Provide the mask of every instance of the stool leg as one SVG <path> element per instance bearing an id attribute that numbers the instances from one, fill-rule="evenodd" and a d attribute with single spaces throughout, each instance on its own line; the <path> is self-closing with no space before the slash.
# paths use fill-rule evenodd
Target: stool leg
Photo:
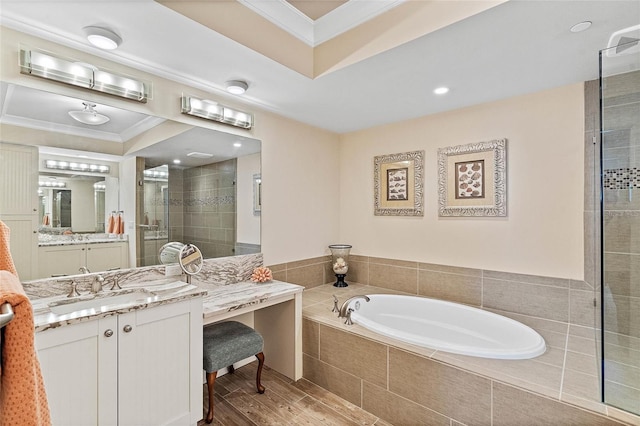
<path id="1" fill-rule="evenodd" d="M 256 384 L 258 393 L 262 394 L 265 392 L 265 388 L 261 385 L 261 376 L 262 370 L 264 363 L 264 356 L 263 352 L 261 352 L 255 355 L 259 362 L 257 370 L 256 380 Z"/>
<path id="2" fill-rule="evenodd" d="M 208 413 L 205 420 L 208 425 L 212 422 L 214 415 L 214 386 L 215 380 L 217 376 L 217 371 L 206 374 L 209 403 Z"/>
<path id="3" fill-rule="evenodd" d="M 233 364 L 229 366 L 228 367 L 228 372 L 229 374 L 233 374 L 235 370 Z"/>

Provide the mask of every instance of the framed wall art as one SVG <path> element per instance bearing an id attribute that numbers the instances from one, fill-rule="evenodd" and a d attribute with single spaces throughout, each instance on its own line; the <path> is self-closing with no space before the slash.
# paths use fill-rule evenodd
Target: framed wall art
<path id="1" fill-rule="evenodd" d="M 445 148 L 440 148 L 438 152 L 439 196 L 439 216 L 507 216 L 506 165 L 506 153 L 507 139 L 501 139 Z"/>
<path id="2" fill-rule="evenodd" d="M 402 153 L 378 156 L 374 157 L 374 214 L 378 216 L 423 216 L 424 212 L 423 191 L 424 151 L 413 151 Z"/>

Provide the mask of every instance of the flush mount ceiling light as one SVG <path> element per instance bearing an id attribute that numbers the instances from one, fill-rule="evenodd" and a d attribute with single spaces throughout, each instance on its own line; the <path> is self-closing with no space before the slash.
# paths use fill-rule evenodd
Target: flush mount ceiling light
<path id="1" fill-rule="evenodd" d="M 236 110 L 222 105 L 214 101 L 200 99 L 188 96 L 182 96 L 181 101 L 181 112 L 185 114 L 194 116 L 218 122 L 227 124 L 245 129 L 250 129 L 253 124 L 253 116 L 252 114 Z"/>
<path id="2" fill-rule="evenodd" d="M 93 45 L 101 49 L 109 50 L 113 50 L 117 48 L 122 42 L 122 38 L 115 33 L 111 30 L 105 28 L 94 26 L 88 26 L 83 28 L 89 42 Z"/>
<path id="3" fill-rule="evenodd" d="M 244 81 L 236 80 L 226 81 L 226 88 L 228 92 L 234 94 L 239 95 L 245 93 L 248 88 L 248 84 Z"/>
<path id="4" fill-rule="evenodd" d="M 20 73 L 35 76 L 97 91 L 145 103 L 148 99 L 150 84 L 121 75 L 97 69 L 94 65 L 59 58 L 45 53 L 32 50 L 20 50 Z"/>
<path id="5" fill-rule="evenodd" d="M 442 95 L 447 93 L 449 92 L 449 88 L 447 87 L 439 87 L 433 90 L 434 94 L 438 95 Z"/>
<path id="6" fill-rule="evenodd" d="M 84 124 L 91 125 L 100 125 L 105 123 L 109 121 L 110 119 L 107 115 L 100 114 L 95 111 L 96 104 L 89 103 L 87 102 L 83 102 L 84 108 L 82 111 L 69 111 L 68 114 L 75 120 Z"/>

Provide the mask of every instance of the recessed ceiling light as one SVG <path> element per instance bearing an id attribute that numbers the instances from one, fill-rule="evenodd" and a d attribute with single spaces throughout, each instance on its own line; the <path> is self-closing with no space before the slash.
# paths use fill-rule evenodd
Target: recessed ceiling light
<path id="1" fill-rule="evenodd" d="M 88 41 L 93 45 L 99 48 L 107 50 L 112 50 L 117 48 L 122 42 L 122 38 L 115 33 L 111 30 L 105 28 L 92 26 L 87 27 L 83 28 L 86 34 Z"/>
<path id="2" fill-rule="evenodd" d="M 179 164 L 182 162 L 178 159 L 174 159 L 173 162 L 175 164 Z"/>
<path id="3" fill-rule="evenodd" d="M 571 27 L 570 31 L 574 33 L 581 32 L 586 30 L 592 25 L 592 21 L 584 21 L 579 23 L 578 23 Z"/>
<path id="4" fill-rule="evenodd" d="M 439 87 L 435 89 L 434 90 L 433 92 L 438 95 L 441 95 L 445 94 L 449 92 L 449 89 L 450 88 L 442 86 L 444 87 Z"/>
<path id="5" fill-rule="evenodd" d="M 232 145 L 235 147 L 240 147 L 243 145 L 239 142 L 236 142 Z"/>
<path id="6" fill-rule="evenodd" d="M 232 80 L 227 82 L 226 83 L 226 88 L 228 92 L 234 94 L 239 95 L 245 93 L 248 88 L 248 84 L 244 81 L 236 80 Z"/>

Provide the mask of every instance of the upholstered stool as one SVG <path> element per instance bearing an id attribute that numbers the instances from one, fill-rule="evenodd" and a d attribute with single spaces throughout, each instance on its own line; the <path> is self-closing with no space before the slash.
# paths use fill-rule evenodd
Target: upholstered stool
<path id="1" fill-rule="evenodd" d="M 254 355 L 259 361 L 256 378 L 256 385 L 258 393 L 264 393 L 265 389 L 260 382 L 262 368 L 264 363 L 263 344 L 263 337 L 252 328 L 235 321 L 228 321 L 205 326 L 203 332 L 203 367 L 206 372 L 209 406 L 206 422 L 211 423 L 213 419 L 214 401 L 213 391 L 218 369 L 228 367 L 229 373 L 234 371 L 233 364 Z"/>

